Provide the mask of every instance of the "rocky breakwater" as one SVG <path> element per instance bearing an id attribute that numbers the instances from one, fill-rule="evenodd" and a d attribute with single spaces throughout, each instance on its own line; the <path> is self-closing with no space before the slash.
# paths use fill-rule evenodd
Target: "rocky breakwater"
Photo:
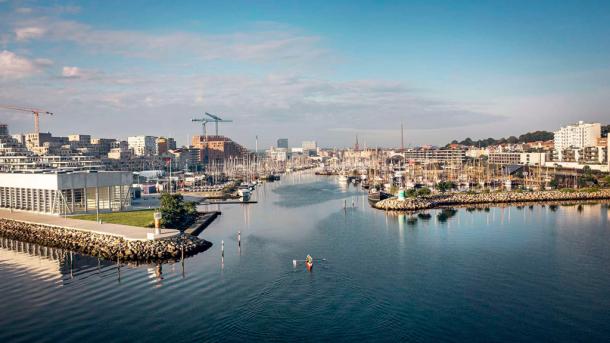
<path id="1" fill-rule="evenodd" d="M 451 206 L 479 204 L 488 204 L 490 205 L 503 203 L 532 202 L 565 201 L 580 201 L 610 199 L 610 189 L 601 189 L 597 190 L 589 190 L 577 191 L 573 190 L 531 191 L 533 192 L 523 191 L 492 192 L 486 193 L 457 193 L 445 196 L 435 197 L 408 198 L 404 200 L 400 200 L 397 198 L 391 198 L 383 200 L 374 204 L 375 208 L 386 210 L 411 211 Z"/>
<path id="2" fill-rule="evenodd" d="M 70 250 L 92 256 L 110 260 L 139 261 L 153 261 L 176 260 L 181 258 L 184 250 L 184 257 L 190 256 L 206 250 L 213 245 L 209 242 L 187 234 L 183 234 L 162 240 L 130 241 L 115 236 L 90 233 L 71 229 L 28 223 L 0 218 L 0 236 L 26 242 L 34 243 L 46 246 Z"/>
<path id="3" fill-rule="evenodd" d="M 379 201 L 372 206 L 379 209 L 395 211 L 413 211 L 427 209 L 431 208 L 433 203 L 429 198 L 420 197 L 412 198 L 406 198 L 403 200 L 394 197 Z"/>

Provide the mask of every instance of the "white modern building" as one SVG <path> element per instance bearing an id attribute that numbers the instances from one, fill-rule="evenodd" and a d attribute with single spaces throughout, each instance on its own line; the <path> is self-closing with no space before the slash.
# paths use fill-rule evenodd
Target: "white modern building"
<path id="1" fill-rule="evenodd" d="M 129 149 L 132 149 L 134 156 L 151 156 L 157 154 L 157 137 L 151 136 L 133 136 L 128 138 L 128 143 Z"/>
<path id="2" fill-rule="evenodd" d="M 597 141 L 601 136 L 601 123 L 586 123 L 580 120 L 578 123 L 569 125 L 561 128 L 558 131 L 554 132 L 554 146 L 556 159 L 559 161 L 563 161 L 563 151 L 569 148 L 582 148 L 594 146 L 596 145 Z"/>
<path id="3" fill-rule="evenodd" d="M 541 166 L 545 165 L 546 161 L 546 154 L 538 152 L 530 153 L 508 152 L 493 152 L 489 154 L 489 163 L 493 164 L 506 165 L 522 165 L 537 166 Z"/>
<path id="4" fill-rule="evenodd" d="M 118 211 L 131 207 L 131 196 L 132 172 L 114 172 L 100 171 L 98 172 L 65 172 L 43 173 L 0 173 L 0 208 L 57 215 L 82 213 Z"/>
<path id="5" fill-rule="evenodd" d="M 302 144 L 302 149 L 306 151 L 307 150 L 317 150 L 317 142 L 315 141 L 303 141 Z"/>

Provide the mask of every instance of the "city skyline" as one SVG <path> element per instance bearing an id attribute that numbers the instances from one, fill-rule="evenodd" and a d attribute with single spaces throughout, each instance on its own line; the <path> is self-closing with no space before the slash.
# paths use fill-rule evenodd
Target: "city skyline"
<path id="1" fill-rule="evenodd" d="M 353 146 L 355 134 L 369 146 L 399 146 L 400 140 L 399 122 L 405 123 L 405 145 L 443 145 L 454 139 L 504 137 L 536 130 L 556 131 L 562 124 L 581 120 L 606 123 L 609 94 L 610 48 L 606 38 L 610 29 L 605 2 L 557 2 L 476 4 L 443 2 L 367 3 L 352 7 L 348 2 L 320 3 L 293 3 L 280 9 L 273 3 L 186 3 L 179 9 L 167 10 L 170 5 L 131 2 L 126 4 L 85 2 L 59 6 L 36 2 L 0 1 L 0 104 L 40 107 L 56 112 L 56 117 L 41 119 L 41 130 L 61 136 L 84 131 L 98 137 L 122 137 L 144 134 L 175 137 L 180 146 L 202 130 L 190 119 L 207 111 L 235 121 L 221 126 L 219 131 L 251 149 L 258 134 L 260 147 L 270 147 L 282 136 L 293 142 L 315 140 L 327 147 Z M 32 132 L 32 120 L 30 115 L 1 111 L 2 121 L 8 123 L 12 132 Z"/>

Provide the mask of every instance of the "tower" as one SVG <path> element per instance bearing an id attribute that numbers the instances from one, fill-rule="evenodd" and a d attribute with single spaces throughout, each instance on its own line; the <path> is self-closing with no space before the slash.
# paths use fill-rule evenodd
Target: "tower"
<path id="1" fill-rule="evenodd" d="M 401 151 L 404 151 L 404 131 L 403 124 L 401 121 Z"/>

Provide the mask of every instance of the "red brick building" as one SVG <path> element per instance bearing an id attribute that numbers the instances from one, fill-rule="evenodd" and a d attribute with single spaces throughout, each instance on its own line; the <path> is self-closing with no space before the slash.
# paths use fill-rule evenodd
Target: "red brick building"
<path id="1" fill-rule="evenodd" d="M 200 149 L 200 160 L 204 163 L 208 163 L 214 161 L 221 164 L 226 158 L 242 156 L 247 153 L 247 149 L 229 138 L 224 136 L 207 136 L 207 142 L 205 136 L 194 136 L 192 139 L 192 146 Z"/>

